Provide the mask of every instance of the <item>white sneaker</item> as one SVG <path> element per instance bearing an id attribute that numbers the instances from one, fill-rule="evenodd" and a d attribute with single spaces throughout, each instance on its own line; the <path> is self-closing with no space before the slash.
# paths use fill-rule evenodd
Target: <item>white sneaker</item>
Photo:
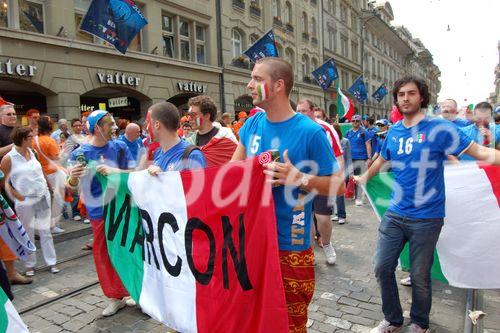
<path id="1" fill-rule="evenodd" d="M 57 266 L 53 265 L 54 266 L 50 266 L 50 271 L 52 274 L 56 274 L 60 272 L 60 270 Z"/>
<path id="2" fill-rule="evenodd" d="M 339 219 L 340 218 L 336 215 L 335 215 L 330 219 L 333 221 L 338 221 Z"/>
<path id="3" fill-rule="evenodd" d="M 344 218 L 339 218 L 338 220 L 338 224 L 345 224 L 346 223 L 346 219 Z"/>
<path id="4" fill-rule="evenodd" d="M 410 286 L 412 285 L 411 281 L 411 277 L 409 275 L 408 277 L 400 280 L 400 284 L 404 286 Z"/>
<path id="5" fill-rule="evenodd" d="M 412 323 L 409 327 L 407 331 L 409 333 L 430 333 L 430 329 L 426 329 L 422 328 L 418 325 L 414 323 Z"/>
<path id="6" fill-rule="evenodd" d="M 124 297 L 123 299 L 125 302 L 127 306 L 132 307 L 136 306 L 137 305 L 134 299 L 132 299 L 129 295 L 128 297 Z"/>
<path id="7" fill-rule="evenodd" d="M 387 321 L 384 319 L 379 325 L 371 330 L 370 333 L 392 333 L 401 332 L 402 328 L 402 326 L 396 326 L 392 325 Z"/>
<path id="8" fill-rule="evenodd" d="M 323 246 L 323 248 L 325 255 L 327 263 L 331 265 L 335 264 L 336 260 L 336 253 L 334 248 L 332 244 L 331 243 Z"/>
<path id="9" fill-rule="evenodd" d="M 79 215 L 75 215 L 73 218 L 74 221 L 81 221 L 82 217 Z"/>
<path id="10" fill-rule="evenodd" d="M 356 199 L 355 201 L 355 205 L 358 206 L 362 206 L 363 204 L 362 200 L 360 200 Z"/>
<path id="11" fill-rule="evenodd" d="M 87 218 L 86 217 L 83 221 L 83 223 L 88 224 L 90 223 L 90 220 Z"/>
<path id="12" fill-rule="evenodd" d="M 56 227 L 51 228 L 51 233 L 56 234 L 62 233 L 66 231 L 65 230 L 59 227 L 55 226 Z"/>
<path id="13" fill-rule="evenodd" d="M 126 302 L 124 300 L 112 299 L 108 305 L 103 311 L 102 314 L 104 317 L 108 317 L 113 315 L 115 314 L 121 309 L 126 306 Z"/>

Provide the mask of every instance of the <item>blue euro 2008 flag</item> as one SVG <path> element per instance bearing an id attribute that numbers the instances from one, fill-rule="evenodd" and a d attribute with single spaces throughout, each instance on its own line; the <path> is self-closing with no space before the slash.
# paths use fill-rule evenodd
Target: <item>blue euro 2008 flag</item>
<path id="1" fill-rule="evenodd" d="M 363 76 L 359 76 L 348 90 L 349 93 L 354 96 L 358 102 L 362 103 L 368 98 L 367 91 L 366 87 L 364 83 Z"/>
<path id="2" fill-rule="evenodd" d="M 279 57 L 278 52 L 276 46 L 274 33 L 273 33 L 272 29 L 269 31 L 252 45 L 249 49 L 244 52 L 245 55 L 249 57 L 252 62 L 256 62 L 260 59 L 266 57 Z"/>
<path id="3" fill-rule="evenodd" d="M 312 72 L 311 74 L 316 80 L 322 89 L 324 90 L 328 89 L 334 80 L 335 80 L 339 77 L 335 61 L 331 58 L 319 67 Z"/>
<path id="4" fill-rule="evenodd" d="M 81 24 L 80 29 L 86 31 L 107 42 L 115 46 L 118 51 L 124 54 L 131 42 L 143 27 L 148 23 L 138 7 L 133 0 L 93 0 Z"/>
<path id="5" fill-rule="evenodd" d="M 388 94 L 388 90 L 384 83 L 372 94 L 372 97 L 378 101 L 380 103 L 384 97 Z"/>

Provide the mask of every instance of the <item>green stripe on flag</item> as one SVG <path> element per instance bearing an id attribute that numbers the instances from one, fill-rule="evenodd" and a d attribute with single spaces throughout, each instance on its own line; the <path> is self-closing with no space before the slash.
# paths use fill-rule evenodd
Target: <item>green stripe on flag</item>
<path id="1" fill-rule="evenodd" d="M 2 333 L 6 332 L 8 323 L 8 318 L 5 305 L 9 300 L 2 288 L 0 288 L 0 333 Z"/>
<path id="2" fill-rule="evenodd" d="M 144 231 L 138 207 L 133 203 L 128 186 L 128 173 L 112 174 L 107 177 L 98 175 L 98 178 L 101 183 L 103 190 L 105 203 L 104 205 L 105 229 L 108 252 L 113 266 L 121 279 L 123 284 L 133 299 L 138 302 L 141 294 L 144 272 L 143 251 Z"/>
<path id="3" fill-rule="evenodd" d="M 365 190 L 372 206 L 379 220 L 379 222 L 385 213 L 390 203 L 394 179 L 392 172 L 386 172 L 384 173 L 380 173 L 372 178 L 365 186 Z M 448 283 L 441 269 L 439 258 L 437 251 L 435 249 L 434 256 L 434 261 L 431 270 L 431 274 L 432 278 Z M 404 248 L 400 255 L 400 260 L 403 270 L 408 271 L 410 270 L 410 264 L 409 245 L 407 242 Z"/>

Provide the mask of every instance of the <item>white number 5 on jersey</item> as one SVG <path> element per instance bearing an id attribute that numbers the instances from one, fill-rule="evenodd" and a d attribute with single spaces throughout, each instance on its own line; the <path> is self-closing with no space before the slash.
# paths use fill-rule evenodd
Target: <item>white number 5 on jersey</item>
<path id="1" fill-rule="evenodd" d="M 258 153 L 260 144 L 261 136 L 254 135 L 251 140 L 250 147 L 250 152 L 253 156 L 254 155 Z"/>

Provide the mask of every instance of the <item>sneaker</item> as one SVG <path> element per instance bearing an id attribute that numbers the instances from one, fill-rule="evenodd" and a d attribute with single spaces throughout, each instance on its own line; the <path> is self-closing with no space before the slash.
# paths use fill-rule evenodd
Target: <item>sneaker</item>
<path id="1" fill-rule="evenodd" d="M 59 227 L 55 226 L 56 227 L 51 228 L 51 233 L 56 234 L 62 233 L 66 231 L 65 230 Z"/>
<path id="2" fill-rule="evenodd" d="M 81 221 L 82 217 L 79 215 L 75 215 L 73 218 L 74 221 Z"/>
<path id="3" fill-rule="evenodd" d="M 137 305 L 134 299 L 132 299 L 129 295 L 128 297 L 124 297 L 123 299 L 125 302 L 127 306 L 132 307 L 136 306 Z"/>
<path id="4" fill-rule="evenodd" d="M 370 333 L 392 333 L 401 332 L 402 330 L 402 326 L 396 326 L 392 325 L 387 321 L 384 319 L 379 325 L 371 330 Z"/>
<path id="5" fill-rule="evenodd" d="M 407 333 L 430 333 L 430 329 L 426 328 L 428 329 L 421 328 L 418 324 L 412 323 L 408 328 Z"/>
<path id="6" fill-rule="evenodd" d="M 363 204 L 362 200 L 360 200 L 356 199 L 355 202 L 355 206 L 362 206 Z"/>
<path id="7" fill-rule="evenodd" d="M 330 219 L 333 221 L 338 221 L 339 219 L 340 218 L 336 215 L 335 215 Z"/>
<path id="8" fill-rule="evenodd" d="M 339 218 L 338 223 L 338 224 L 342 224 L 341 225 L 346 223 L 346 219 L 344 218 Z"/>
<path id="9" fill-rule="evenodd" d="M 33 277 L 35 274 L 34 268 L 28 268 L 25 273 L 25 276 L 28 277 Z"/>
<path id="10" fill-rule="evenodd" d="M 410 286 L 412 285 L 411 281 L 411 277 L 409 275 L 408 277 L 400 280 L 400 284 L 404 286 Z"/>
<path id="11" fill-rule="evenodd" d="M 331 265 L 335 264 L 336 260 L 336 253 L 334 248 L 332 244 L 330 243 L 331 244 L 324 245 L 323 248 L 325 255 L 327 263 Z"/>
<path id="12" fill-rule="evenodd" d="M 59 273 L 60 271 L 60 269 L 56 266 L 54 265 L 50 267 L 50 272 L 53 274 Z"/>
<path id="13" fill-rule="evenodd" d="M 87 218 L 86 217 L 83 221 L 83 223 L 88 224 L 90 223 L 90 220 Z"/>
<path id="14" fill-rule="evenodd" d="M 121 309 L 126 306 L 126 302 L 124 300 L 112 299 L 108 305 L 103 311 L 102 314 L 104 317 L 108 317 L 113 315 L 115 314 Z"/>

